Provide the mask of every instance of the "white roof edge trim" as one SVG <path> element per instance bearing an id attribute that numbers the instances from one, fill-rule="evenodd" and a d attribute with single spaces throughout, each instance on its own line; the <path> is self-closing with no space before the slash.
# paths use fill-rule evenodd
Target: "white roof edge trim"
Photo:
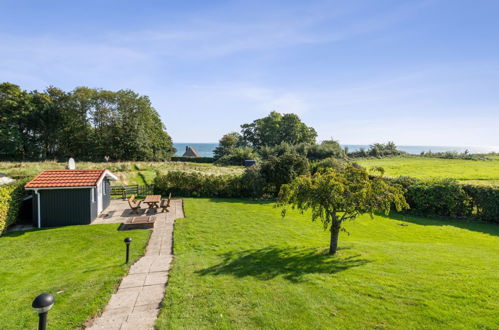
<path id="1" fill-rule="evenodd" d="M 105 176 L 112 181 L 118 181 L 118 177 L 113 174 L 108 170 L 105 170 L 104 175 Z"/>

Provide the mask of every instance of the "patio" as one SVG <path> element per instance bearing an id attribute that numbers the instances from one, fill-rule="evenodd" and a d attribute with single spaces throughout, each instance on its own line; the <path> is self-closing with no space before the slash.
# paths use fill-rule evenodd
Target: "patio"
<path id="1" fill-rule="evenodd" d="M 170 212 L 162 212 L 160 207 L 156 213 L 152 210 L 148 209 L 146 205 L 141 205 L 141 209 L 139 210 L 139 214 L 132 213 L 127 201 L 113 199 L 108 207 L 90 224 L 99 224 L 122 223 L 131 218 L 141 216 L 155 216 L 157 222 L 161 220 L 166 220 L 167 214 L 176 218 L 183 216 L 182 203 L 182 199 L 172 199 L 168 211 Z"/>

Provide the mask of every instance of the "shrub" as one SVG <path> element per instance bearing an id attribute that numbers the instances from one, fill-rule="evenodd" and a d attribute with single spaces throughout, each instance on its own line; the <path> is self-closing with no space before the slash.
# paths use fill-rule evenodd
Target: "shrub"
<path id="1" fill-rule="evenodd" d="M 309 163 L 305 157 L 295 154 L 284 154 L 284 155 L 277 157 L 272 156 L 269 160 L 262 162 L 260 173 L 264 181 L 271 191 L 276 195 L 279 193 L 280 187 L 284 184 L 288 184 L 298 176 L 308 174 L 309 172 Z"/>
<path id="2" fill-rule="evenodd" d="M 157 176 L 154 181 L 154 187 L 155 193 L 166 195 L 171 192 L 175 196 L 198 197 L 252 197 L 246 194 L 241 181 L 241 176 L 231 175 L 206 175 L 194 172 L 188 173 L 180 171 L 172 171 L 162 175 Z"/>
<path id="3" fill-rule="evenodd" d="M 15 222 L 20 209 L 22 204 L 22 200 L 25 195 L 24 185 L 30 180 L 28 179 L 23 179 L 9 184 L 1 185 L 0 188 L 0 235 L 11 225 Z"/>
<path id="4" fill-rule="evenodd" d="M 251 160 L 258 159 L 258 156 L 251 147 L 241 147 L 233 149 L 227 154 L 218 159 L 216 162 L 217 165 L 238 165 L 243 166 L 245 160 Z"/>
<path id="5" fill-rule="evenodd" d="M 476 217 L 482 220 L 497 222 L 499 222 L 499 187 L 478 186 L 468 185 L 463 185 L 462 188 L 471 198 L 472 203 L 472 207 Z"/>

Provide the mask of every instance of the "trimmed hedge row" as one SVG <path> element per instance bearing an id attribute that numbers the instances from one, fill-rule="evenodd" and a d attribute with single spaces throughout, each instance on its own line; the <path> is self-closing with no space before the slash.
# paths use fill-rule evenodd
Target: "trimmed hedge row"
<path id="1" fill-rule="evenodd" d="M 157 176 L 154 181 L 154 189 L 155 193 L 165 195 L 171 193 L 176 196 L 195 197 L 258 197 L 262 195 L 258 178 L 254 177 L 252 171 L 248 171 L 243 175 L 206 175 L 195 172 L 171 171 L 163 175 Z"/>
<path id="2" fill-rule="evenodd" d="M 173 156 L 172 158 L 171 156 L 171 161 L 185 162 L 202 163 L 212 163 L 214 162 L 214 158 L 212 157 L 191 157 L 177 156 Z"/>
<path id="3" fill-rule="evenodd" d="M 407 177 L 402 177 L 388 180 L 401 185 L 405 188 L 405 197 L 411 208 L 408 212 L 426 216 L 434 215 L 457 218 L 474 218 L 499 223 L 499 187 L 463 185 L 454 180 L 445 179 L 435 180 L 423 180 Z M 156 177 L 154 182 L 155 192 L 164 195 L 171 193 L 177 196 L 208 197 L 249 197 L 258 198 L 275 196 L 274 192 L 262 177 L 255 167 L 251 167 L 242 175 L 226 175 L 220 176 L 174 171 Z"/>
<path id="4" fill-rule="evenodd" d="M 476 218 L 482 220 L 494 222 L 499 222 L 499 187 L 463 185 L 454 180 L 448 179 L 422 180 L 408 177 L 401 177 L 396 179 L 390 179 L 390 181 L 400 184 L 405 188 L 405 197 L 411 208 L 408 212 L 424 215 L 434 215 L 457 218 Z"/>
<path id="5" fill-rule="evenodd" d="M 22 204 L 22 200 L 25 195 L 24 185 L 30 180 L 28 179 L 24 179 L 0 186 L 0 235 L 11 225 L 15 222 L 20 209 Z"/>

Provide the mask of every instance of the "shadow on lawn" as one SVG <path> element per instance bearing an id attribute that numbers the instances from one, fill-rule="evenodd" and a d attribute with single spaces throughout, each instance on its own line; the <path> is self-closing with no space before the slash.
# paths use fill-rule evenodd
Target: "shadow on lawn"
<path id="1" fill-rule="evenodd" d="M 461 219 L 439 218 L 426 218 L 421 216 L 407 215 L 392 212 L 389 217 L 392 219 L 416 224 L 424 226 L 452 226 L 464 229 L 496 236 L 499 236 L 499 224 L 488 222 L 470 219 Z"/>
<path id="2" fill-rule="evenodd" d="M 256 250 L 246 250 L 238 252 L 231 252 L 221 255 L 224 259 L 221 263 L 196 272 L 201 275 L 232 275 L 236 277 L 242 277 L 251 276 L 261 280 L 268 280 L 281 275 L 286 279 L 293 282 L 298 282 L 303 281 L 303 275 L 318 273 L 323 274 L 332 274 L 349 269 L 349 268 L 361 266 L 371 261 L 359 258 L 360 255 L 342 256 L 331 256 L 323 252 L 317 252 L 317 250 L 312 248 L 288 248 L 284 249 L 275 247 L 270 247 Z"/>

